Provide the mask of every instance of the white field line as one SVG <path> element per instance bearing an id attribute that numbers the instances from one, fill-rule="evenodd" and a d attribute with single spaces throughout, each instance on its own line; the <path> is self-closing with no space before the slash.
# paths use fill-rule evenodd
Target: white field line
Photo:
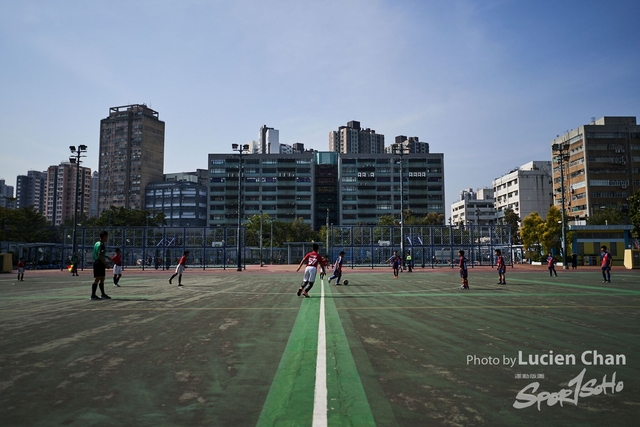
<path id="1" fill-rule="evenodd" d="M 312 427 L 324 427 L 328 426 L 327 413 L 328 410 L 326 360 L 326 333 L 325 310 L 325 303 L 324 280 L 321 278 L 321 296 L 318 335 L 316 370 L 316 378 L 314 396 L 313 423 Z"/>

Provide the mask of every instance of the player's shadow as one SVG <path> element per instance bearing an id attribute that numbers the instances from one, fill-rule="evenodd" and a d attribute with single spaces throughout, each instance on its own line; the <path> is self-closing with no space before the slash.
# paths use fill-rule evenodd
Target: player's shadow
<path id="1" fill-rule="evenodd" d="M 125 298 L 111 297 L 110 301 L 113 303 L 132 302 L 168 302 L 172 300 L 166 299 L 158 299 L 136 298 Z"/>

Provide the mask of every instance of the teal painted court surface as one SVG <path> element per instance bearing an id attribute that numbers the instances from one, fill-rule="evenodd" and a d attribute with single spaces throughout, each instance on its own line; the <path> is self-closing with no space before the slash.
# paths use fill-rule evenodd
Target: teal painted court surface
<path id="1" fill-rule="evenodd" d="M 326 413 L 326 426 L 636 426 L 640 403 L 640 270 L 613 269 L 611 283 L 603 283 L 598 269 L 558 270 L 558 277 L 550 278 L 545 267 L 517 266 L 507 271 L 507 286 L 497 285 L 497 273 L 487 267 L 469 269 L 469 291 L 461 291 L 457 269 L 419 269 L 394 279 L 390 269 L 345 270 L 348 287 L 324 283 L 326 330 L 326 408 L 314 408 L 321 286 L 319 278 L 307 299 L 295 295 L 303 274 L 292 267 L 252 267 L 245 271 L 188 269 L 183 278 L 184 290 L 168 283 L 170 272 L 125 270 L 118 289 L 107 279 L 106 291 L 113 299 L 89 302 L 91 273 L 86 270 L 77 278 L 64 271 L 27 271 L 23 282 L 15 281 L 15 274 L 0 276 L 0 426 L 313 426 L 317 411 Z"/>

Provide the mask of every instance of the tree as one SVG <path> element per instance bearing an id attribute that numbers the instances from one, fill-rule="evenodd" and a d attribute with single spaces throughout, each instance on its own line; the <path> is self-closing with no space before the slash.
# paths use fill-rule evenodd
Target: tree
<path id="1" fill-rule="evenodd" d="M 629 203 L 629 219 L 634 228 L 632 232 L 633 236 L 637 239 L 640 239 L 640 189 L 627 199 Z"/>
<path id="2" fill-rule="evenodd" d="M 542 234 L 544 231 L 545 224 L 544 222 L 537 212 L 533 212 L 523 219 L 521 228 L 520 229 L 520 234 L 525 250 L 536 247 L 538 252 L 542 239 Z"/>
<path id="3" fill-rule="evenodd" d="M 165 214 L 154 211 L 127 209 L 129 208 L 111 206 L 108 210 L 104 210 L 101 214 L 99 218 L 89 218 L 82 223 L 87 226 L 109 226 L 113 227 L 134 226 L 142 227 L 143 226 L 157 226 L 166 224 L 165 218 Z"/>
<path id="4" fill-rule="evenodd" d="M 381 226 L 395 226 L 399 225 L 399 221 L 392 215 L 381 215 L 378 221 L 378 225 Z"/>
<path id="5" fill-rule="evenodd" d="M 511 209 L 507 208 L 504 212 L 503 224 L 510 226 L 511 230 L 511 241 L 513 245 L 521 244 L 520 230 L 519 226 L 520 220 L 519 216 Z"/>
<path id="6" fill-rule="evenodd" d="M 595 209 L 593 215 L 587 218 L 587 225 L 619 225 L 627 223 L 627 219 L 622 207 L 619 203 L 617 206 L 612 206 L 600 207 L 599 209 Z"/>
<path id="7" fill-rule="evenodd" d="M 544 229 L 541 235 L 541 242 L 547 252 L 553 252 L 557 254 L 560 253 L 562 230 L 562 224 L 561 220 L 562 216 L 560 210 L 554 206 L 551 206 L 547 214 L 546 220 L 544 224 Z"/>
<path id="8" fill-rule="evenodd" d="M 41 242 L 56 243 L 60 241 L 60 237 L 55 227 L 49 224 L 46 218 L 32 206 L 28 206 L 18 209 L 12 209 L 0 208 L 0 240 L 5 241 L 9 241 L 31 243 Z"/>

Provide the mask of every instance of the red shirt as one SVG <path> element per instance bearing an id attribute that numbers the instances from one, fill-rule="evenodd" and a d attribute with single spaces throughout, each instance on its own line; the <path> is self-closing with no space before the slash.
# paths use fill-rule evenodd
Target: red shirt
<path id="1" fill-rule="evenodd" d="M 111 258 L 111 260 L 114 265 L 121 266 L 122 260 L 121 261 L 121 257 L 118 253 Z"/>
<path id="2" fill-rule="evenodd" d="M 601 267 L 609 267 L 611 263 L 611 256 L 609 252 L 603 252 L 601 255 Z"/>
<path id="3" fill-rule="evenodd" d="M 307 266 L 311 266 L 316 267 L 325 265 L 325 262 L 320 254 L 314 251 L 311 252 L 310 252 L 304 257 L 303 262 L 307 261 Z"/>
<path id="4" fill-rule="evenodd" d="M 25 262 L 24 261 L 20 261 L 17 263 L 17 267 L 20 268 L 25 268 L 26 266 Z"/>
<path id="5" fill-rule="evenodd" d="M 186 265 L 187 261 L 187 257 L 188 256 L 184 255 L 180 258 L 179 263 L 179 265 Z"/>

